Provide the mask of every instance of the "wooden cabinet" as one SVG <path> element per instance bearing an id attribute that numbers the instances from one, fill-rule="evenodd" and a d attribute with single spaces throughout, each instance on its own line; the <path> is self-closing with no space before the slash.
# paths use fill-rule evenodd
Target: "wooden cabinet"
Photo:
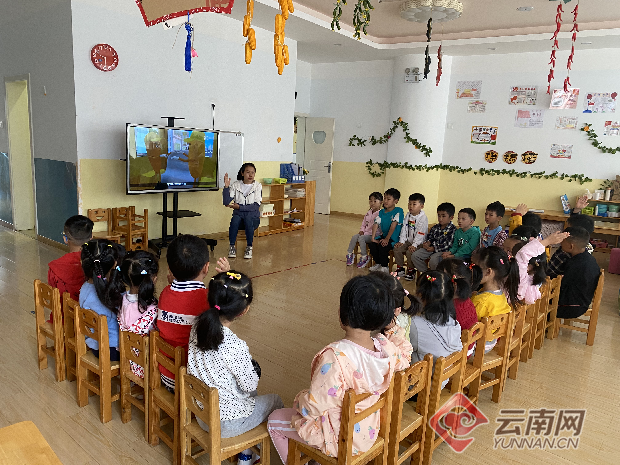
<path id="1" fill-rule="evenodd" d="M 274 216 L 262 217 L 258 232 L 258 236 L 268 235 L 300 229 L 314 225 L 315 194 L 316 186 L 316 181 L 308 181 L 304 183 L 272 184 L 263 184 L 263 204 L 269 203 L 274 205 Z M 285 193 L 286 187 L 291 187 L 295 189 L 305 189 L 305 197 L 285 198 Z M 294 218 L 302 221 L 296 224 L 291 224 L 284 221 L 287 218 Z M 291 209 L 296 211 L 291 213 Z"/>

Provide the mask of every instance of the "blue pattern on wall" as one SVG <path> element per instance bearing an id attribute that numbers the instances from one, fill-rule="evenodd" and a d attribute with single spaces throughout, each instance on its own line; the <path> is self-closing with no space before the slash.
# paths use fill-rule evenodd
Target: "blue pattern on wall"
<path id="1" fill-rule="evenodd" d="M 78 213 L 77 176 L 75 164 L 68 162 L 35 158 L 35 173 L 38 235 L 63 243 L 62 233 L 66 219 Z"/>

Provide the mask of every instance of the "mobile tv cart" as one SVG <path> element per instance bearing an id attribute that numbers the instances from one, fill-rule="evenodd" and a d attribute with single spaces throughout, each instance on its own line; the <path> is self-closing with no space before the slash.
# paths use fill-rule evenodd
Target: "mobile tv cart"
<path id="1" fill-rule="evenodd" d="M 162 216 L 162 234 L 160 242 L 149 241 L 150 247 L 157 252 L 158 259 L 161 255 L 161 251 L 168 246 L 170 242 L 176 238 L 178 234 L 178 219 L 183 218 L 198 217 L 202 214 L 189 210 L 178 210 L 178 192 L 173 192 L 172 210 L 168 211 L 168 192 L 163 193 L 162 211 L 156 213 Z M 167 127 L 175 127 L 175 119 L 185 119 L 177 117 L 161 117 L 167 120 Z M 217 244 L 217 240 L 209 239 L 205 239 L 212 252 Z M 168 235 L 168 219 L 172 219 L 173 227 L 172 235 Z"/>

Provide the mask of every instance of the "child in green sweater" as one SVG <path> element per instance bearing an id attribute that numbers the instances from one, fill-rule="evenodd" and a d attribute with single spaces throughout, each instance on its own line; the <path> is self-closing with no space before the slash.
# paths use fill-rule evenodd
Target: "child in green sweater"
<path id="1" fill-rule="evenodd" d="M 443 259 L 452 258 L 460 259 L 465 261 L 470 260 L 472 252 L 476 249 L 480 241 L 481 233 L 479 228 L 473 225 L 476 218 L 476 214 L 474 210 L 470 208 L 464 208 L 459 211 L 458 220 L 459 229 L 455 232 L 452 246 L 449 251 L 443 253 Z"/>

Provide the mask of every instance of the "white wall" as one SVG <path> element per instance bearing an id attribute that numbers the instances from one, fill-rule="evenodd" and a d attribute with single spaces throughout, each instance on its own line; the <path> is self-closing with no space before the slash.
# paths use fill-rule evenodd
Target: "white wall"
<path id="1" fill-rule="evenodd" d="M 348 139 L 355 134 L 363 138 L 373 135 L 381 136 L 387 131 L 390 121 L 390 104 L 392 96 L 393 61 L 380 61 L 325 64 L 312 64 L 310 116 L 317 117 L 335 117 L 334 161 L 364 162 L 370 159 L 384 161 L 387 155 L 387 145 L 381 145 L 363 147 L 348 147 Z"/>
<path id="2" fill-rule="evenodd" d="M 620 49 L 596 50 L 577 50 L 571 76 L 571 84 L 581 90 L 576 110 L 549 110 L 550 96 L 546 94 L 549 53 L 534 53 L 457 57 L 453 57 L 447 117 L 447 124 L 453 125 L 453 129 L 447 129 L 445 136 L 443 163 L 475 168 L 512 169 L 519 171 L 557 171 L 571 174 L 582 173 L 592 178 L 612 178 L 620 172 L 620 154 L 605 154 L 591 145 L 584 133 L 579 130 L 555 130 L 556 116 L 578 116 L 580 128 L 584 122 L 592 122 L 602 144 L 609 146 L 620 146 L 620 137 L 603 137 L 604 120 L 620 120 L 620 108 L 613 114 L 582 114 L 585 95 L 589 92 L 620 92 Z M 457 80 L 483 80 L 481 100 L 487 100 L 486 114 L 467 114 L 467 100 L 454 98 Z M 520 154 L 527 150 L 535 151 L 539 155 L 535 164 L 525 165 L 519 160 L 513 165 L 506 164 L 501 159 L 491 165 L 484 161 L 484 152 L 492 148 L 501 155 L 510 149 Z M 538 85 L 539 99 L 536 106 L 514 106 L 508 104 L 510 87 L 518 85 Z M 514 126 L 516 110 L 530 108 L 545 109 L 543 129 L 522 129 Z M 470 138 L 472 125 L 498 126 L 497 146 L 470 144 Z M 551 88 L 561 88 L 566 74 L 567 51 L 561 51 L 558 55 L 555 79 Z M 552 143 L 574 145 L 572 159 L 551 159 L 549 153 Z"/>
<path id="3" fill-rule="evenodd" d="M 70 2 L 65 0 L 3 0 L 0 10 L 0 78 L 30 75 L 34 157 L 46 159 L 77 162 L 76 149 L 74 89 L 73 82 L 73 64 Z M 0 152 L 8 152 L 8 141 L 5 123 L 0 131 Z M 5 93 L 3 88 L 0 92 L 0 108 L 5 108 Z M 0 120 L 4 121 L 5 116 L 3 111 L 0 115 Z M 48 95 L 43 95 L 45 86 Z M 93 24 L 92 18 L 88 23 Z"/>
<path id="4" fill-rule="evenodd" d="M 202 128 L 211 128 L 211 102 L 216 104 L 216 128 L 244 132 L 244 158 L 248 160 L 288 161 L 292 159 L 294 100 L 296 80 L 296 42 L 287 38 L 291 59 L 282 76 L 278 75 L 273 56 L 273 32 L 256 28 L 257 47 L 251 65 L 246 65 L 244 59 L 244 38 L 241 33 L 241 22 L 224 15 L 205 13 L 195 15 L 192 20 L 195 31 L 194 47 L 199 56 L 193 60 L 193 70 L 191 74 L 184 71 L 185 28 L 181 30 L 174 48 L 176 29 L 167 31 L 159 24 L 147 29 L 134 1 L 110 0 L 104 3 L 91 0 L 72 0 L 78 152 L 79 158 L 120 159 L 125 157 L 125 123 L 163 124 L 162 116 L 186 117 L 178 125 Z M 105 73 L 94 68 L 89 58 L 90 49 L 97 43 L 107 43 L 114 47 L 119 55 L 119 64 L 116 70 Z M 92 18 L 105 18 L 99 22 Z"/>
<path id="5" fill-rule="evenodd" d="M 403 131 L 398 127 L 388 144 L 388 162 L 408 162 L 413 165 L 424 164 L 439 164 L 442 160 L 445 125 L 448 103 L 452 57 L 443 56 L 442 65 L 442 79 L 437 87 L 436 82 L 437 60 L 435 55 L 432 56 L 431 71 L 427 79 L 417 83 L 404 83 L 405 68 L 418 67 L 423 71 L 424 65 L 424 55 L 418 55 L 397 56 L 393 61 L 393 76 L 390 123 L 399 118 L 408 123 L 410 135 L 421 143 L 431 148 L 433 152 L 430 157 L 425 157 L 424 154 L 405 141 Z"/>
<path id="6" fill-rule="evenodd" d="M 295 114 L 304 115 L 308 115 L 310 112 L 311 90 L 311 74 L 312 64 L 298 60 L 296 64 L 296 86 L 295 90 L 297 94 L 295 105 Z"/>

